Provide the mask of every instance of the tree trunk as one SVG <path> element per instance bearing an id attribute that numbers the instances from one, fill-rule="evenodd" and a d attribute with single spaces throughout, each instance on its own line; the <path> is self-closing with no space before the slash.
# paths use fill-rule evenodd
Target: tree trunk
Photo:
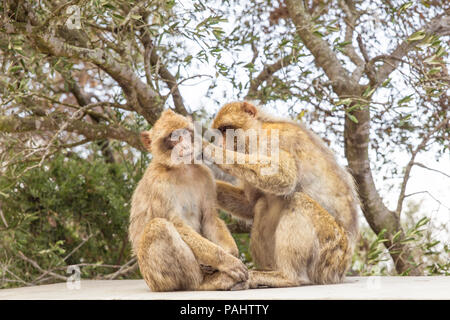
<path id="1" fill-rule="evenodd" d="M 362 110 L 357 110 L 351 113 L 357 118 L 358 124 L 346 117 L 344 133 L 345 147 L 345 154 L 352 173 L 356 181 L 364 215 L 373 231 L 377 234 L 385 228 L 388 241 L 384 242 L 394 262 L 396 270 L 399 274 L 406 273 L 414 276 L 419 273 L 408 245 L 399 243 L 393 245 L 392 240 L 393 236 L 399 232 L 403 233 L 400 223 L 400 217 L 386 207 L 376 189 L 372 174 L 368 155 L 370 126 L 370 109 L 366 107 Z M 358 83 L 359 79 L 354 79 L 343 66 L 328 42 L 313 33 L 311 18 L 302 1 L 286 0 L 285 2 L 291 19 L 296 27 L 296 31 L 306 47 L 312 54 L 317 67 L 323 69 L 332 84 L 333 90 L 340 98 L 357 97 L 362 97 L 365 87 Z"/>
<path id="2" fill-rule="evenodd" d="M 354 122 L 347 117 L 345 121 L 344 137 L 345 145 L 345 155 L 348 161 L 349 167 L 357 185 L 363 213 L 372 230 L 377 234 L 386 229 L 385 237 L 389 240 L 384 244 L 390 253 L 395 265 L 396 271 L 400 274 L 406 273 L 410 275 L 417 275 L 422 274 L 417 267 L 413 257 L 411 257 L 411 249 L 405 244 L 400 244 L 398 241 L 403 239 L 403 231 L 400 224 L 400 217 L 394 212 L 389 210 L 384 204 L 375 186 L 370 166 L 368 153 L 370 129 L 370 113 L 369 108 L 353 112 L 353 115 L 358 119 L 358 123 Z M 401 235 L 395 243 L 392 242 L 392 237 L 400 231 Z"/>

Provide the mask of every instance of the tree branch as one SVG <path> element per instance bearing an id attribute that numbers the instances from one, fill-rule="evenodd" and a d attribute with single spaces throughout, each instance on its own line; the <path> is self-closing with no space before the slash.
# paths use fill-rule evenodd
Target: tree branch
<path id="1" fill-rule="evenodd" d="M 45 270 L 41 268 L 37 262 L 27 257 L 20 251 L 18 251 L 18 254 L 21 259 L 29 263 L 43 274 L 48 274 L 55 278 L 62 280 L 67 281 L 67 277 L 60 275 L 51 271 Z"/>
<path id="2" fill-rule="evenodd" d="M 414 162 L 417 155 L 426 145 L 433 135 L 435 133 L 445 126 L 447 126 L 449 122 L 449 118 L 445 118 L 425 136 L 415 150 L 412 151 L 411 158 L 406 167 L 405 166 L 405 171 L 398 200 L 397 204 L 396 213 L 400 217 L 405 196 L 406 188 L 410 175 L 411 170 L 415 162 Z"/>
<path id="3" fill-rule="evenodd" d="M 56 36 L 50 31 L 40 35 L 31 33 L 30 37 L 37 42 L 37 46 L 42 52 L 46 52 L 56 56 L 60 56 L 79 59 L 84 61 L 93 63 L 111 76 L 121 87 L 135 110 L 146 118 L 147 121 L 152 124 L 158 119 L 159 115 L 162 110 L 161 99 L 160 95 L 149 86 L 142 81 L 126 64 L 119 63 L 112 57 L 101 49 L 90 49 L 71 45 Z"/>
<path id="4" fill-rule="evenodd" d="M 70 72 L 66 74 L 62 74 L 68 86 L 69 90 L 74 96 L 80 106 L 83 107 L 89 106 L 90 100 L 86 95 L 72 76 Z M 110 143 L 107 139 L 105 140 L 98 140 L 97 144 L 100 148 L 104 158 L 107 163 L 115 163 L 114 153 L 110 147 Z M 90 117 L 94 123 L 99 124 L 104 118 L 102 113 L 100 117 L 90 113 Z"/>
<path id="5" fill-rule="evenodd" d="M 9 226 L 5 217 L 2 210 L 2 204 L 0 201 L 0 216 L 2 221 L 6 228 L 9 228 Z"/>
<path id="6" fill-rule="evenodd" d="M 81 120 L 73 120 L 69 121 L 65 130 L 71 132 L 79 133 L 92 141 L 100 140 L 108 138 L 126 142 L 130 145 L 141 151 L 145 151 L 145 149 L 141 143 L 138 134 L 117 125 L 91 124 Z M 57 131 L 66 120 L 59 115 L 54 116 L 40 117 L 32 116 L 28 117 L 6 116 L 0 116 L 0 132 L 13 133 L 40 131 Z"/>
<path id="7" fill-rule="evenodd" d="M 63 40 L 55 36 L 55 31 L 49 27 L 47 30 L 43 30 L 33 9 L 27 2 L 21 3 L 28 16 L 31 27 L 27 29 L 27 36 L 36 43 L 38 49 L 45 53 L 49 53 L 55 56 L 60 56 L 70 58 L 74 58 L 93 63 L 111 76 L 122 88 L 127 97 L 136 111 L 146 118 L 147 121 L 152 124 L 157 120 L 162 110 L 161 99 L 159 93 L 155 91 L 148 85 L 143 82 L 135 73 L 131 71 L 127 65 L 118 62 L 105 51 L 98 48 L 92 49 L 70 45 L 67 38 L 68 34 L 62 33 L 58 35 L 66 38 Z M 146 3 L 141 3 L 138 8 Z M 131 10 L 127 17 L 131 16 Z M 124 23 L 129 21 L 127 19 Z"/>
<path id="8" fill-rule="evenodd" d="M 346 93 L 355 92 L 355 87 L 360 87 L 351 78 L 347 70 L 343 67 L 341 63 L 326 41 L 312 33 L 312 24 L 311 19 L 302 1 L 286 0 L 286 4 L 291 18 L 296 28 L 297 33 L 300 37 L 305 45 L 315 58 L 315 62 L 318 67 L 322 68 L 329 79 L 335 92 L 339 94 Z"/>
<path id="9" fill-rule="evenodd" d="M 344 41 L 349 43 L 343 48 L 343 53 L 348 56 L 353 63 L 359 68 L 363 68 L 365 63 L 361 58 L 356 52 L 355 48 L 352 43 L 353 41 L 353 37 L 355 25 L 358 18 L 353 2 L 349 0 L 345 1 L 344 0 L 340 0 L 339 4 L 343 10 L 346 16 L 345 22 L 346 24 L 346 28 L 345 32 Z"/>
<path id="10" fill-rule="evenodd" d="M 446 173 L 436 169 L 430 168 L 421 163 L 417 162 L 412 163 L 415 165 L 431 171 L 439 173 L 449 178 L 450 178 L 450 175 Z"/>
<path id="11" fill-rule="evenodd" d="M 442 206 L 447 209 L 450 210 L 450 208 L 446 206 L 440 201 L 435 197 L 428 191 L 417 191 L 419 192 L 414 192 L 410 194 L 405 195 L 404 199 L 405 198 L 416 195 L 420 194 L 424 194 L 424 193 L 428 195 L 429 196 L 441 206 Z"/>
<path id="12" fill-rule="evenodd" d="M 119 268 L 120 269 L 115 272 L 108 275 L 101 276 L 101 278 L 111 280 L 117 279 L 119 276 L 124 275 L 130 272 L 132 272 L 138 269 L 138 263 L 136 258 L 133 258 Z"/>
<path id="13" fill-rule="evenodd" d="M 251 99 L 257 96 L 259 86 L 265 81 L 269 79 L 274 73 L 289 65 L 292 61 L 294 56 L 295 55 L 291 54 L 280 59 L 276 62 L 270 65 L 266 65 L 263 69 L 255 79 L 251 80 L 249 89 L 245 99 Z"/>
<path id="14" fill-rule="evenodd" d="M 187 115 L 188 113 L 185 106 L 180 92 L 178 86 L 177 80 L 169 71 L 164 65 L 160 64 L 161 60 L 157 54 L 153 42 L 150 37 L 148 30 L 145 30 L 141 36 L 141 40 L 145 50 L 144 58 L 148 59 L 147 64 L 149 62 L 151 66 L 155 66 L 159 64 L 158 73 L 159 75 L 166 84 L 170 90 L 175 106 L 175 110 L 179 113 L 183 115 Z M 146 70 L 147 78 L 151 77 L 150 76 L 148 70 Z"/>
<path id="15" fill-rule="evenodd" d="M 391 73 L 399 66 L 401 62 L 403 57 L 408 54 L 408 52 L 415 48 L 416 44 L 420 43 L 420 40 L 411 41 L 405 40 L 395 48 L 389 56 L 385 56 L 386 60 L 379 68 L 376 74 L 376 80 L 375 85 L 377 86 L 384 82 Z M 426 35 L 435 35 L 444 36 L 450 34 L 450 16 L 446 15 L 440 15 L 431 20 L 423 29 Z M 374 60 L 368 63 L 372 64 L 377 60 Z"/>

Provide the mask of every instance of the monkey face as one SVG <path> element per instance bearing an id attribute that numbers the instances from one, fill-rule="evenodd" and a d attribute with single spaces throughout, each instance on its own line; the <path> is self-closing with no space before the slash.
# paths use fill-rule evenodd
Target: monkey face
<path id="1" fill-rule="evenodd" d="M 171 150 L 171 159 L 173 163 L 178 163 L 176 162 L 185 163 L 192 163 L 192 159 L 194 152 L 194 135 L 193 131 L 188 128 L 184 128 L 182 129 L 177 129 L 173 131 L 165 138 L 163 142 L 164 146 L 167 150 Z"/>
<path id="2" fill-rule="evenodd" d="M 247 153 L 252 152 L 251 148 L 254 144 L 250 143 L 253 139 L 257 139 L 257 132 L 260 126 L 256 116 L 257 116 L 257 108 L 253 105 L 247 102 L 235 102 L 224 105 L 220 110 L 213 121 L 212 128 L 219 130 L 223 138 L 218 141 L 218 144 L 225 147 L 230 150 Z"/>
<path id="3" fill-rule="evenodd" d="M 187 164 L 192 163 L 194 153 L 193 140 L 194 136 L 193 131 L 193 125 L 190 120 L 176 113 L 169 109 L 163 112 L 161 116 L 150 131 L 141 132 L 141 138 L 144 145 L 153 155 L 153 160 L 160 162 L 169 166 L 176 166 L 182 164 Z"/>

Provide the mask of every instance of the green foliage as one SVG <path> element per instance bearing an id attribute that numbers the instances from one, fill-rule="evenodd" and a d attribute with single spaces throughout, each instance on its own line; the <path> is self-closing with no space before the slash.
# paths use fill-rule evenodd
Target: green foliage
<path id="1" fill-rule="evenodd" d="M 4 277 L 7 269 L 25 282 L 35 280 L 40 272 L 16 256 L 20 253 L 38 263 L 43 270 L 58 268 L 64 274 L 65 270 L 64 266 L 84 263 L 102 265 L 121 265 L 130 259 L 130 248 L 127 235 L 130 199 L 135 186 L 141 177 L 147 161 L 141 158 L 132 168 L 124 162 L 115 164 L 106 163 L 100 156 L 89 159 L 59 155 L 41 168 L 37 167 L 26 172 L 18 180 L 11 180 L 4 176 L 0 177 L 0 186 L 2 201 L 2 211 L 9 227 L 0 229 L 0 271 Z M 91 266 L 81 268 L 83 277 L 92 278 L 99 274 L 112 272 L 116 269 Z M 12 285 L 0 282 L 1 287 Z"/>
<path id="2" fill-rule="evenodd" d="M 350 274 L 367 276 L 372 275 L 394 275 L 395 273 L 392 267 L 392 262 L 386 249 L 385 244 L 392 250 L 389 251 L 399 254 L 403 253 L 392 249 L 399 244 L 408 244 L 412 250 L 412 253 L 419 263 L 414 266 L 420 269 L 424 275 L 450 275 L 450 262 L 449 255 L 450 251 L 449 244 L 441 240 L 436 239 L 435 234 L 435 227 L 432 226 L 432 220 L 425 216 L 417 220 L 412 218 L 420 211 L 420 204 L 411 202 L 404 213 L 405 217 L 403 227 L 404 233 L 400 231 L 393 235 L 392 239 L 385 238 L 386 230 L 384 229 L 377 235 L 373 233 L 370 229 L 366 227 L 362 229 L 360 239 L 353 258 L 353 265 Z M 411 270 L 407 270 L 400 275 L 407 276 Z M 402 257 L 406 260 L 410 257 Z"/>
<path id="3" fill-rule="evenodd" d="M 250 252 L 249 247 L 250 237 L 249 233 L 232 233 L 233 237 L 236 242 L 237 245 L 240 253 L 240 257 L 241 259 L 247 266 L 250 269 L 254 267 L 254 265 Z"/>
<path id="4" fill-rule="evenodd" d="M 253 268 L 254 266 L 249 247 L 250 237 L 249 233 L 232 233 L 232 235 L 234 239 L 235 240 L 239 250 L 241 260 L 246 264 L 248 268 Z M 220 211 L 220 216 L 228 225 L 233 224 L 239 223 L 228 214 L 224 211 Z"/>

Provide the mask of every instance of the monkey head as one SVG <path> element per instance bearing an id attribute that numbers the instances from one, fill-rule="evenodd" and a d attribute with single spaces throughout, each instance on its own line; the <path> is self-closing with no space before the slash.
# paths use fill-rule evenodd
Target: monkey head
<path id="1" fill-rule="evenodd" d="M 217 129 L 221 134 L 223 138 L 218 144 L 222 144 L 226 142 L 226 148 L 236 151 L 250 153 L 256 150 L 249 151 L 249 148 L 256 145 L 248 142 L 253 138 L 257 139 L 258 132 L 261 128 L 261 124 L 258 118 L 259 109 L 249 102 L 233 102 L 225 105 L 220 109 L 215 118 L 212 125 L 212 129 Z M 239 149 L 239 141 L 241 142 L 243 147 Z"/>
<path id="2" fill-rule="evenodd" d="M 194 147 L 193 143 L 194 135 L 194 127 L 191 120 L 168 109 L 163 112 L 160 117 L 149 131 L 141 132 L 141 140 L 145 148 L 152 153 L 153 158 L 152 161 L 156 161 L 171 167 L 192 163 L 194 155 Z"/>

